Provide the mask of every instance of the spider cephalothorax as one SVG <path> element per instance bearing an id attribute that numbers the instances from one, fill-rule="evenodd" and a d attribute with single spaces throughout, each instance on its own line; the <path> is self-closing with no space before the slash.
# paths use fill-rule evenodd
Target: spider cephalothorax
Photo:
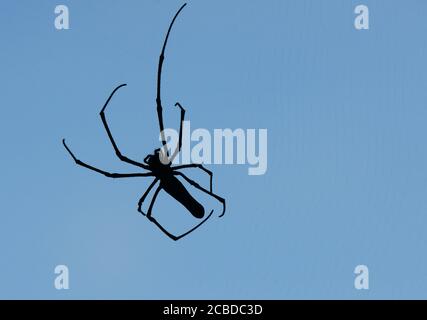
<path id="1" fill-rule="evenodd" d="M 152 170 L 161 168 L 163 166 L 170 166 L 171 164 L 159 149 L 155 149 L 153 154 L 151 154 L 147 155 L 144 159 L 144 163 L 148 165 Z"/>

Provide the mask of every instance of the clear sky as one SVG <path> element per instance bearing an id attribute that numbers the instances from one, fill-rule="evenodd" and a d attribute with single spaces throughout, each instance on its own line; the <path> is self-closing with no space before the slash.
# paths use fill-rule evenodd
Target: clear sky
<path id="1" fill-rule="evenodd" d="M 322 298 L 427 298 L 427 106 L 426 0 L 393 1 L 347 0 L 190 1 L 175 25 L 166 54 L 164 88 L 165 121 L 169 127 L 178 127 L 178 111 L 171 106 L 178 100 L 185 106 L 193 128 L 268 128 L 268 172 L 263 176 L 248 176 L 246 165 L 212 165 L 215 191 L 226 198 L 228 207 L 224 218 L 212 217 L 202 228 L 178 242 L 171 241 L 136 211 L 136 205 L 151 179 L 111 180 L 76 166 L 60 144 L 63 137 L 81 159 L 105 169 L 121 172 L 136 171 L 117 160 L 99 119 L 99 110 L 113 88 L 122 83 L 128 84 L 113 100 L 107 115 L 122 152 L 140 161 L 159 144 L 155 108 L 155 87 L 157 60 L 167 26 L 182 2 L 167 0 L 128 1 L 96 0 L 41 1 L 21 0 L 0 2 L 0 106 L 1 184 L 0 263 L 0 298 L 44 298 L 195 299 L 214 298 L 257 299 Z M 362 2 L 370 8 L 370 30 L 358 31 L 354 28 L 354 7 Z M 70 7 L 70 31 L 54 29 L 54 7 L 60 3 Z M 354 267 L 362 263 L 370 267 L 370 290 L 354 290 Z M 70 270 L 70 289 L 59 291 L 54 288 L 54 267 L 65 263 Z M 165 201 L 160 213 L 174 215 L 177 203 Z"/>

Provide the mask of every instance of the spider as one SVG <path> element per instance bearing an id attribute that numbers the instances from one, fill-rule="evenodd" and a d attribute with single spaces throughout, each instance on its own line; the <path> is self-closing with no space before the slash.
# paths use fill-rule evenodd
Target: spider
<path id="1" fill-rule="evenodd" d="M 226 207 L 225 199 L 215 194 L 212 190 L 212 185 L 213 173 L 201 164 L 188 164 L 172 166 L 172 162 L 179 153 L 182 145 L 182 131 L 185 114 L 185 110 L 179 102 L 174 105 L 180 109 L 180 126 L 178 144 L 174 152 L 169 156 L 166 140 L 164 135 L 163 110 L 161 99 L 161 77 L 165 51 L 168 39 L 175 20 L 186 5 L 185 3 L 177 12 L 171 22 L 165 38 L 162 50 L 159 59 L 157 75 L 157 95 L 156 100 L 158 121 L 162 143 L 162 149 L 155 149 L 153 154 L 148 155 L 144 158 L 143 163 L 133 160 L 123 155 L 120 151 L 113 137 L 105 116 L 105 111 L 110 101 L 118 90 L 127 84 L 122 84 L 115 88 L 106 101 L 100 112 L 100 116 L 105 130 L 118 158 L 124 162 L 146 170 L 146 172 L 136 173 L 111 173 L 97 168 L 78 159 L 67 145 L 64 138 L 62 141 L 63 145 L 77 165 L 78 165 L 111 178 L 155 177 L 138 202 L 138 211 L 153 223 L 165 234 L 170 238 L 176 241 L 184 237 L 197 229 L 212 216 L 214 210 L 212 210 L 206 215 L 205 209 L 188 191 L 178 177 L 182 178 L 192 186 L 204 193 L 214 198 L 222 204 L 222 212 L 219 217 L 224 215 Z M 196 219 L 204 219 L 190 230 L 178 236 L 171 233 L 156 220 L 152 215 L 152 210 L 157 197 L 161 190 L 163 190 L 187 209 Z M 181 172 L 179 170 L 185 168 L 197 168 L 209 175 L 210 183 L 209 189 L 204 188 Z M 159 181 L 159 184 L 155 191 L 146 213 L 142 209 L 142 205 L 150 192 Z"/>

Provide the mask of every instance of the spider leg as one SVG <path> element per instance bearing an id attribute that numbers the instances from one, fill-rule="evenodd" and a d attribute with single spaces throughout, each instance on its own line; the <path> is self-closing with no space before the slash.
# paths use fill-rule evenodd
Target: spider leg
<path id="1" fill-rule="evenodd" d="M 159 192 L 163 189 L 160 185 L 156 190 L 152 200 L 148 209 L 146 217 L 153 223 L 166 235 L 173 240 L 176 241 L 182 238 L 191 233 L 197 229 L 203 224 L 212 216 L 213 212 L 213 209 L 210 213 L 206 218 L 194 227 L 188 231 L 178 236 L 176 236 L 172 234 L 168 231 L 153 217 L 152 216 L 152 211 L 154 204 Z"/>
<path id="2" fill-rule="evenodd" d="M 105 114 L 105 110 L 106 108 L 116 91 L 125 86 L 126 86 L 126 84 L 122 84 L 114 89 L 105 103 L 103 107 L 100 112 L 100 116 L 103 124 L 108 136 L 117 156 L 121 161 L 146 169 L 148 169 L 148 166 L 139 162 L 133 160 L 123 155 L 122 154 L 119 149 L 114 139 L 106 119 Z"/>
<path id="3" fill-rule="evenodd" d="M 112 178 L 123 178 L 140 177 L 144 177 L 153 176 L 152 172 L 146 173 L 128 173 L 124 174 L 116 173 L 111 173 L 97 168 L 79 160 L 75 156 L 66 144 L 64 138 L 62 142 L 64 146 L 75 162 L 76 164 L 96 172 L 102 174 L 107 177 Z"/>
<path id="4" fill-rule="evenodd" d="M 213 182 L 213 172 L 207 169 L 201 164 L 187 164 L 185 165 L 181 165 L 173 167 L 172 169 L 177 170 L 177 169 L 194 168 L 198 168 L 202 170 L 207 173 L 210 177 L 210 190 L 208 191 L 212 192 L 213 186 L 212 188 Z"/>
<path id="5" fill-rule="evenodd" d="M 214 211 L 215 210 L 211 210 L 210 214 L 202 221 L 194 227 L 188 231 L 181 235 L 177 237 L 176 236 L 176 240 L 180 240 L 178 239 L 182 238 L 191 233 L 197 229 L 209 219 L 212 215 Z"/>
<path id="6" fill-rule="evenodd" d="M 160 133 L 162 141 L 162 144 L 166 151 L 166 156 L 169 157 L 166 145 L 167 145 L 166 139 L 164 134 L 163 111 L 161 99 L 161 78 L 166 46 L 172 28 L 175 21 L 179 14 L 183 9 L 186 5 L 186 2 L 178 11 L 171 22 L 165 38 L 162 50 L 159 59 L 158 69 L 157 76 L 157 98 L 156 96 L 157 112 L 159 125 Z"/>
<path id="7" fill-rule="evenodd" d="M 225 199 L 206 189 L 201 186 L 196 182 L 192 180 L 183 174 L 182 172 L 174 171 L 174 174 L 177 175 L 181 176 L 183 178 L 189 183 L 196 188 L 209 195 L 213 197 L 219 201 L 223 206 L 223 210 L 220 216 L 218 217 L 222 217 L 225 213 L 226 208 L 226 204 Z"/>
<path id="8" fill-rule="evenodd" d="M 158 181 L 160 179 L 156 178 L 153 181 L 144 193 L 142 197 L 140 199 L 138 203 L 138 210 L 142 215 L 146 216 L 146 215 L 142 210 L 142 205 L 148 195 L 154 186 Z"/>
<path id="9" fill-rule="evenodd" d="M 171 164 L 180 151 L 182 146 L 182 142 L 183 124 L 185 116 L 185 110 L 181 105 L 181 104 L 177 102 L 174 106 L 178 106 L 181 110 L 180 128 L 179 133 L 179 137 L 178 144 L 174 152 L 170 158 L 169 161 Z"/>
<path id="10" fill-rule="evenodd" d="M 153 217 L 152 216 L 152 210 L 157 197 L 162 188 L 160 185 L 156 190 L 151 201 L 149 208 L 147 212 L 146 217 L 153 223 L 166 235 L 173 240 L 178 240 L 178 238 L 169 232 Z"/>

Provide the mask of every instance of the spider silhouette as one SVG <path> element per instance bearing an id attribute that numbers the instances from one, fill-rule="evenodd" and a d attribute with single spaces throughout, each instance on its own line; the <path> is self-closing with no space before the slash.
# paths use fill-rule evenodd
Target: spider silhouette
<path id="1" fill-rule="evenodd" d="M 204 193 L 218 200 L 222 205 L 222 212 L 219 217 L 223 216 L 226 208 L 225 199 L 212 192 L 212 183 L 213 173 L 201 164 L 188 164 L 172 166 L 172 162 L 179 153 L 182 145 L 182 131 L 185 114 L 185 110 L 178 101 L 175 105 L 180 109 L 180 125 L 178 145 L 172 155 L 169 154 L 164 133 L 163 114 L 163 109 L 161 99 L 161 76 L 167 42 L 172 28 L 177 17 L 186 5 L 185 3 L 177 12 L 171 22 L 165 38 L 162 50 L 159 59 L 157 77 L 157 95 L 156 100 L 158 120 L 162 145 L 162 149 L 155 149 L 153 154 L 148 155 L 144 158 L 143 163 L 133 160 L 123 155 L 120 151 L 113 137 L 105 116 L 105 111 L 107 106 L 115 93 L 127 84 L 122 84 L 113 90 L 100 112 L 100 116 L 104 127 L 117 156 L 120 160 L 124 162 L 146 170 L 146 172 L 136 173 L 111 173 L 97 168 L 78 159 L 63 140 L 63 145 L 75 162 L 78 165 L 106 176 L 112 178 L 154 177 L 154 179 L 143 194 L 138 203 L 138 211 L 152 222 L 165 234 L 173 240 L 178 240 L 194 231 L 198 228 L 212 216 L 214 209 L 206 215 L 205 209 L 188 191 L 178 177 L 182 178 L 192 186 Z M 152 215 L 152 210 L 157 197 L 162 189 L 182 205 L 196 218 L 204 220 L 188 231 L 178 236 L 174 235 L 159 223 Z M 210 181 L 209 189 L 204 188 L 178 170 L 186 168 L 197 168 L 209 175 Z M 143 212 L 142 205 L 150 192 L 158 182 L 159 182 L 146 213 Z"/>

